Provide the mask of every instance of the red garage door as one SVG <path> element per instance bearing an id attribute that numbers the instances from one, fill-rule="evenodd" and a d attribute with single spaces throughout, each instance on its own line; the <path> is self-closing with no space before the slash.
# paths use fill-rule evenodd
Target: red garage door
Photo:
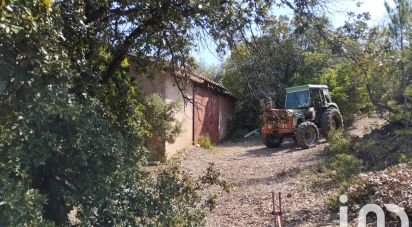
<path id="1" fill-rule="evenodd" d="M 194 91 L 194 119 L 194 142 L 197 143 L 200 135 L 207 136 L 211 139 L 213 143 L 219 143 L 219 110 L 218 95 L 217 95 L 206 89 L 199 87 L 194 86 Z"/>

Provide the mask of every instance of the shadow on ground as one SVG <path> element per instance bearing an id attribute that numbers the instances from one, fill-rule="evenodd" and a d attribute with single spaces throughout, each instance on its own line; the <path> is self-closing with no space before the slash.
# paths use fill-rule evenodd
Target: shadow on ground
<path id="1" fill-rule="evenodd" d="M 286 178 L 293 177 L 301 173 L 302 169 L 298 167 L 292 167 L 292 168 L 285 170 L 282 171 L 272 176 L 263 177 L 259 178 L 251 178 L 243 180 L 237 181 L 239 182 L 234 183 L 237 187 L 244 186 L 248 186 L 262 184 L 269 185 L 283 182 Z"/>
<path id="2" fill-rule="evenodd" d="M 322 215 L 320 218 L 320 214 L 318 210 L 314 209 L 302 209 L 300 210 L 295 212 L 294 214 L 294 218 L 287 221 L 285 226 L 335 226 L 330 224 L 334 221 L 339 220 L 338 214 L 334 214 Z M 316 225 L 311 225 L 314 221 L 316 221 Z"/>
<path id="3" fill-rule="evenodd" d="M 280 145 L 282 146 L 275 148 L 269 148 L 263 145 L 263 144 L 260 139 L 254 139 L 253 141 L 249 141 L 252 145 L 250 146 L 259 146 L 259 148 L 255 149 L 251 149 L 246 152 L 243 156 L 250 157 L 260 157 L 275 156 L 279 155 L 276 153 L 283 152 L 280 154 L 290 153 L 303 150 L 304 149 L 300 148 L 293 140 L 290 139 Z M 318 142 L 317 146 L 322 145 L 327 143 L 326 139 L 321 138 Z M 233 146 L 233 144 L 228 144 L 225 146 Z M 242 142 L 245 143 L 247 142 Z"/>
<path id="4" fill-rule="evenodd" d="M 294 143 L 292 142 L 281 143 L 283 144 L 280 147 L 276 148 L 269 148 L 265 147 L 260 141 L 260 144 L 262 144 L 262 147 L 255 149 L 248 150 L 244 155 L 244 156 L 253 157 L 275 156 L 277 155 L 275 154 L 281 151 L 284 153 L 288 153 L 297 151 L 301 150 L 303 150 Z"/>

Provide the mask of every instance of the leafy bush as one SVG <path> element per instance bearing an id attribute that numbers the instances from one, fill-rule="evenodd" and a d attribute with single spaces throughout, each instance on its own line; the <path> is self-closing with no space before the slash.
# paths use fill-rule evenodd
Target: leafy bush
<path id="1" fill-rule="evenodd" d="M 339 196 L 341 195 L 336 194 L 334 195 L 333 195 L 327 198 L 326 202 L 325 203 L 326 207 L 331 211 L 334 212 L 338 212 L 341 205 L 340 201 L 339 200 Z"/>
<path id="2" fill-rule="evenodd" d="M 181 108 L 179 101 L 176 101 L 168 103 L 158 94 L 154 94 L 144 98 L 143 105 L 141 108 L 141 110 L 144 116 L 144 120 L 146 124 L 147 135 L 146 137 L 147 143 L 146 143 L 150 151 L 149 160 L 159 161 L 166 162 L 165 147 L 165 142 L 173 143 L 182 130 L 181 127 L 181 122 L 179 122 L 175 119 L 175 115 Z"/>
<path id="3" fill-rule="evenodd" d="M 40 193 L 39 190 L 32 189 L 15 179 L 4 174 L 4 170 L 0 170 L 0 226 L 23 226 L 23 224 L 27 224 L 29 226 L 51 226 L 51 223 L 41 217 L 44 215 L 42 214 L 43 206 L 47 203 L 45 196 Z"/>
<path id="4" fill-rule="evenodd" d="M 330 163 L 329 168 L 331 170 L 332 176 L 336 181 L 339 185 L 341 189 L 345 189 L 349 186 L 355 175 L 359 173 L 362 167 L 363 162 L 351 153 L 351 144 L 349 140 L 342 131 L 336 131 L 338 130 L 330 132 L 328 139 L 329 145 L 327 148 L 333 155 L 332 159 Z"/>
<path id="5" fill-rule="evenodd" d="M 350 154 L 341 153 L 343 154 L 337 154 L 332 160 L 331 164 L 329 165 L 330 175 L 339 187 L 340 193 L 333 195 L 326 200 L 326 205 L 331 211 L 335 212 L 339 210 L 339 206 L 341 205 L 339 201 L 339 197 L 341 193 L 342 193 L 350 187 L 353 182 L 357 180 L 357 174 L 361 171 L 363 162 L 354 156 Z"/>
<path id="6" fill-rule="evenodd" d="M 359 84 L 356 85 L 352 82 L 357 79 L 358 75 L 352 70 L 353 64 L 352 62 L 347 62 L 343 61 L 337 64 L 332 67 L 324 69 L 312 82 L 328 85 L 333 101 L 337 103 L 342 113 L 345 126 L 350 126 L 354 121 L 354 114 L 361 110 L 366 111 L 371 109 L 371 104 L 368 99 L 368 95 L 364 88 Z"/>
<path id="7" fill-rule="evenodd" d="M 359 173 L 362 167 L 363 162 L 354 156 L 349 154 L 337 154 L 330 166 L 332 170 L 334 170 L 336 178 L 341 184 L 348 180 L 353 176 Z"/>
<path id="8" fill-rule="evenodd" d="M 404 154 L 401 154 L 399 157 L 399 162 L 405 164 L 410 168 L 412 168 L 412 157 L 409 156 Z"/>
<path id="9" fill-rule="evenodd" d="M 231 184 L 223 179 L 220 172 L 216 169 L 213 163 L 210 163 L 203 176 L 195 179 L 186 174 L 176 165 L 168 166 L 157 173 L 151 173 L 150 176 L 145 174 L 143 175 L 147 180 L 141 181 L 134 185 L 133 190 L 121 192 L 117 200 L 111 202 L 111 208 L 106 211 L 109 217 L 114 221 L 119 220 L 118 215 L 128 214 L 126 223 L 134 225 L 145 226 L 201 226 L 205 225 L 205 216 L 204 209 L 213 209 L 216 201 L 216 194 L 203 195 L 203 191 L 212 186 L 216 186 L 224 191 L 229 192 L 231 188 Z M 107 221 L 101 224 L 111 223 Z"/>
<path id="10" fill-rule="evenodd" d="M 328 142 L 329 144 L 328 149 L 331 153 L 336 155 L 337 154 L 347 153 L 350 152 L 351 143 L 350 143 L 349 139 L 347 139 L 343 132 L 340 130 L 333 130 L 335 131 L 331 131 L 328 136 Z"/>
<path id="11" fill-rule="evenodd" d="M 175 114 L 182 109 L 179 101 L 174 101 L 169 103 L 164 100 L 159 94 L 154 94 L 145 98 L 144 105 L 142 111 L 145 117 L 144 119 L 148 125 L 148 129 L 150 136 L 154 136 L 160 138 L 165 141 L 170 143 L 174 142 L 176 137 L 181 131 L 181 122 L 177 122 L 175 118 Z"/>
<path id="12" fill-rule="evenodd" d="M 200 136 L 198 140 L 199 145 L 204 148 L 209 149 L 213 148 L 214 145 L 213 144 L 210 138 L 206 136 Z"/>

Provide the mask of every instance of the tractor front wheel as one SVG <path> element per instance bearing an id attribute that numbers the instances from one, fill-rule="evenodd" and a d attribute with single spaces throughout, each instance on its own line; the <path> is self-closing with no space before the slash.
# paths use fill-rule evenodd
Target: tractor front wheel
<path id="1" fill-rule="evenodd" d="M 317 126 L 312 122 L 307 121 L 302 123 L 298 126 L 298 127 L 296 131 L 296 140 L 298 145 L 304 149 L 309 149 L 307 148 L 315 147 L 319 138 L 319 132 Z"/>
<path id="2" fill-rule="evenodd" d="M 263 143 L 264 143 L 266 147 L 271 148 L 279 147 L 281 144 L 283 140 L 283 137 L 271 135 L 262 135 L 263 139 Z"/>

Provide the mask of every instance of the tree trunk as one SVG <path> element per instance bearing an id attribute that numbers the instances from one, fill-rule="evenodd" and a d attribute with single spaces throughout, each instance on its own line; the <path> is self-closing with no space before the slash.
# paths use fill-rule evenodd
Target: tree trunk
<path id="1" fill-rule="evenodd" d="M 37 182 L 41 182 L 41 184 L 37 185 L 41 193 L 47 196 L 47 203 L 45 206 L 45 211 L 44 215 L 47 219 L 52 221 L 58 226 L 64 226 L 67 222 L 67 214 L 68 212 L 65 206 L 65 202 L 61 186 L 61 182 L 59 180 L 58 175 L 58 171 L 59 166 L 58 161 L 52 160 L 49 164 L 49 168 L 46 168 L 39 171 Z"/>
<path id="2" fill-rule="evenodd" d="M 406 90 L 408 77 L 406 69 L 404 53 L 403 36 L 404 36 L 403 31 L 403 25 L 401 22 L 400 27 L 400 40 L 401 56 L 401 60 L 402 76 L 400 88 L 403 100 L 403 120 L 403 124 L 405 129 L 409 129 L 409 122 L 408 117 L 409 113 L 408 108 L 408 99 L 406 94 Z M 399 15 L 401 15 L 401 12 L 399 12 Z M 399 9 L 400 11 L 400 6 Z"/>
<path id="3" fill-rule="evenodd" d="M 56 225 L 61 226 L 63 226 L 67 221 L 67 212 L 65 206 L 64 199 L 60 192 L 58 183 L 55 177 L 56 176 L 50 176 L 50 178 L 46 179 L 45 185 L 47 193 L 48 191 L 47 198 L 47 204 L 45 208 L 45 217 L 50 220 L 54 221 Z"/>

